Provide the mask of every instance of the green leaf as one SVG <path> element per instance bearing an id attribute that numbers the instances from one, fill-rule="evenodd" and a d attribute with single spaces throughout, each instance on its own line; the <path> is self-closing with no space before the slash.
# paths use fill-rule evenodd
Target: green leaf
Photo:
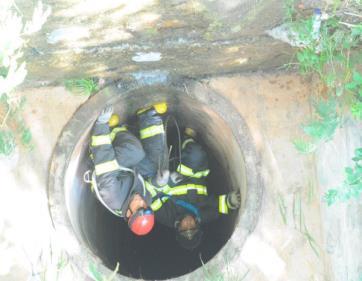
<path id="1" fill-rule="evenodd" d="M 330 206 L 336 202 L 337 200 L 338 194 L 338 190 L 334 189 L 329 189 L 324 195 L 323 199 L 325 200 L 323 201 L 326 201 L 328 206 Z"/>
<path id="2" fill-rule="evenodd" d="M 351 35 L 355 37 L 360 36 L 362 35 L 362 24 L 360 24 L 352 28 L 351 33 Z"/>
<path id="3" fill-rule="evenodd" d="M 30 129 L 26 128 L 22 133 L 21 138 L 22 143 L 25 145 L 29 145 L 32 139 L 32 135 Z"/>
<path id="4" fill-rule="evenodd" d="M 102 275 L 98 270 L 95 264 L 94 263 L 90 263 L 89 266 L 89 270 L 93 278 L 97 281 L 104 281 L 104 279 Z"/>
<path id="5" fill-rule="evenodd" d="M 0 155 L 2 154 L 6 156 L 8 156 L 12 154 L 15 148 L 15 138 L 14 134 L 10 131 L 2 130 L 0 130 Z"/>
<path id="6" fill-rule="evenodd" d="M 362 159 L 362 148 L 359 148 L 355 150 L 355 154 L 357 158 L 358 157 L 361 161 Z"/>
<path id="7" fill-rule="evenodd" d="M 337 104 L 336 100 L 333 99 L 329 99 L 324 101 L 322 100 L 319 101 L 314 103 L 313 106 L 318 115 L 323 119 L 327 119 L 334 118 L 338 115 L 337 114 L 336 110 Z"/>
<path id="8" fill-rule="evenodd" d="M 352 90 L 356 89 L 358 85 L 357 84 L 357 83 L 353 81 L 354 82 L 347 83 L 345 86 L 346 89 L 348 90 Z"/>
<path id="9" fill-rule="evenodd" d="M 303 140 L 299 139 L 297 139 L 293 141 L 293 146 L 294 144 L 295 149 L 301 153 L 308 154 L 306 153 L 310 153 L 316 150 L 316 145 L 315 144 L 311 142 L 307 142 Z"/>
<path id="10" fill-rule="evenodd" d="M 347 167 L 345 168 L 345 172 L 348 176 L 349 175 L 353 174 L 353 169 L 351 167 Z"/>
<path id="11" fill-rule="evenodd" d="M 311 137 L 317 140 L 330 140 L 334 134 L 335 131 L 339 123 L 338 120 L 329 120 L 326 122 L 313 120 L 307 124 L 302 127 L 304 132 Z"/>
<path id="12" fill-rule="evenodd" d="M 353 81 L 355 81 L 358 85 L 362 85 L 362 75 L 356 71 L 354 71 L 353 74 Z"/>
<path id="13" fill-rule="evenodd" d="M 362 102 L 358 102 L 354 104 L 353 104 L 350 109 L 351 110 L 351 114 L 357 119 L 358 119 L 362 120 Z"/>

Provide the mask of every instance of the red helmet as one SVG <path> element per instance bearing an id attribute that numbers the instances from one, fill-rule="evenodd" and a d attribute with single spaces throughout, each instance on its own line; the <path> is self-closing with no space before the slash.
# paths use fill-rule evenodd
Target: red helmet
<path id="1" fill-rule="evenodd" d="M 140 236 L 148 234 L 152 229 L 154 225 L 154 215 L 153 211 L 149 208 L 145 209 L 141 208 L 132 214 L 128 221 L 128 225 L 132 232 Z"/>

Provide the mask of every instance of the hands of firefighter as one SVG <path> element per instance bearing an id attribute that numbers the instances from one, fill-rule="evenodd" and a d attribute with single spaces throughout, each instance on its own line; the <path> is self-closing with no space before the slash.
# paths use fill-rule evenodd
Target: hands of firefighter
<path id="1" fill-rule="evenodd" d="M 156 180 L 156 184 L 159 186 L 163 186 L 167 184 L 169 180 L 170 173 L 169 170 L 165 169 L 166 170 L 159 170 L 157 171 Z"/>
<path id="2" fill-rule="evenodd" d="M 241 204 L 241 195 L 239 190 L 235 190 L 237 191 L 233 191 L 228 194 L 227 193 L 226 202 L 227 204 L 230 209 L 233 210 L 240 208 Z"/>
<path id="3" fill-rule="evenodd" d="M 184 176 L 180 174 L 179 173 L 174 171 L 174 172 L 171 173 L 170 176 L 171 181 L 175 184 L 179 183 L 180 182 L 184 179 Z"/>
<path id="4" fill-rule="evenodd" d="M 99 115 L 97 119 L 97 123 L 100 124 L 104 124 L 108 123 L 111 117 L 113 112 L 113 107 L 109 105 L 105 107 Z"/>

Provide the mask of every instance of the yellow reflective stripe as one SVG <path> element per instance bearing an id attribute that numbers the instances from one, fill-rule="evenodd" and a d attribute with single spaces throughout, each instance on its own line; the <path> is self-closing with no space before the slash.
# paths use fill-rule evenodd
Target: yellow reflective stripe
<path id="1" fill-rule="evenodd" d="M 210 170 L 208 169 L 194 173 L 192 169 L 182 164 L 180 164 L 177 169 L 178 170 L 176 171 L 185 176 L 196 178 L 206 177 L 209 174 Z"/>
<path id="2" fill-rule="evenodd" d="M 207 195 L 207 187 L 203 185 L 189 184 L 185 185 L 182 185 L 170 188 L 167 194 L 172 195 L 185 195 L 190 190 L 196 190 L 197 194 L 202 195 Z"/>
<path id="3" fill-rule="evenodd" d="M 157 195 L 157 191 L 156 191 L 154 186 L 150 183 L 147 181 L 145 181 L 145 185 L 146 189 L 150 192 L 152 198 L 153 197 Z"/>
<path id="4" fill-rule="evenodd" d="M 188 139 L 186 139 L 182 144 L 182 149 L 184 149 L 188 143 L 193 142 L 194 142 L 194 140 L 190 138 Z"/>
<path id="5" fill-rule="evenodd" d="M 95 171 L 97 176 L 101 175 L 105 173 L 110 172 L 117 170 L 119 170 L 119 166 L 116 160 L 111 160 L 113 161 L 110 161 L 95 165 Z"/>
<path id="6" fill-rule="evenodd" d="M 127 131 L 127 127 L 125 126 L 121 126 L 123 127 L 118 127 L 114 128 L 110 134 L 110 139 L 113 141 L 118 133 L 120 132 L 124 132 Z"/>
<path id="7" fill-rule="evenodd" d="M 160 125 L 156 125 L 145 128 L 141 130 L 140 131 L 140 138 L 143 139 L 149 138 L 154 136 L 160 134 L 164 133 L 164 128 L 162 124 Z"/>
<path id="8" fill-rule="evenodd" d="M 106 144 L 111 144 L 111 140 L 109 136 L 110 135 L 100 135 L 98 136 L 92 136 L 91 146 L 98 146 Z"/>
<path id="9" fill-rule="evenodd" d="M 152 197 L 156 196 L 158 192 L 161 192 L 167 194 L 170 188 L 169 185 L 166 184 L 165 186 L 159 187 L 154 186 L 150 181 L 145 181 L 145 186 L 148 191 L 149 191 Z"/>
<path id="10" fill-rule="evenodd" d="M 161 201 L 161 198 L 159 198 L 150 204 L 152 205 L 150 206 L 153 211 L 156 211 L 160 209 L 163 205 L 163 203 L 164 203 L 170 198 L 164 197 L 163 197 Z"/>
<path id="11" fill-rule="evenodd" d="M 228 207 L 226 201 L 226 195 L 220 195 L 219 198 L 219 213 L 226 214 L 228 214 Z"/>
<path id="12" fill-rule="evenodd" d="M 150 206 L 153 211 L 157 211 L 158 210 L 162 207 L 163 203 L 162 203 L 161 199 L 158 199 L 151 203 L 151 206 Z"/>

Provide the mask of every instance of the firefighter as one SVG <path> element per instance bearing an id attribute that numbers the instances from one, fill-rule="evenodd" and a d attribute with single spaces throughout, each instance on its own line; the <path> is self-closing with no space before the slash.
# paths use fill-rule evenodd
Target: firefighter
<path id="1" fill-rule="evenodd" d="M 202 239 L 202 225 L 216 219 L 221 215 L 227 215 L 233 210 L 240 208 L 241 202 L 240 191 L 233 191 L 227 194 L 219 195 L 209 195 L 207 190 L 206 179 L 210 171 L 208 165 L 208 159 L 207 154 L 203 147 L 196 140 L 196 134 L 194 130 L 186 127 L 185 134 L 185 138 L 182 144 L 181 161 L 177 167 L 176 171 L 172 172 L 168 184 L 161 186 L 155 186 L 146 181 L 146 186 L 153 198 L 151 207 L 155 213 L 156 221 L 175 229 L 176 235 L 176 239 L 184 249 L 192 250 L 198 247 Z"/>
<path id="2" fill-rule="evenodd" d="M 202 237 L 201 225 L 217 218 L 221 214 L 228 214 L 230 210 L 240 208 L 240 194 L 236 192 L 218 196 L 207 196 L 206 178 L 209 173 L 207 155 L 202 146 L 195 141 L 195 132 L 189 128 L 185 130 L 186 139 L 182 142 L 182 161 L 174 172 L 170 174 L 168 168 L 168 151 L 163 123 L 160 114 L 167 112 L 167 106 L 164 102 L 138 111 L 140 141 L 123 126 L 116 126 L 111 130 L 109 122 L 118 118 L 112 118 L 112 108 L 106 107 L 99 116 L 92 131 L 91 150 L 95 167 L 93 182 L 94 189 L 99 200 L 107 209 L 116 215 L 125 218 L 132 232 L 138 235 L 145 235 L 151 231 L 155 221 L 176 229 L 176 239 L 184 248 L 192 250 L 198 246 Z"/>
<path id="3" fill-rule="evenodd" d="M 113 108 L 108 106 L 101 113 L 98 117 L 92 130 L 90 148 L 94 166 L 94 172 L 92 178 L 92 184 L 98 199 L 106 208 L 114 214 L 124 218 L 128 223 L 130 230 L 137 235 L 146 235 L 151 231 L 154 225 L 154 214 L 150 206 L 152 202 L 152 198 L 149 192 L 145 189 L 144 178 L 156 185 L 163 184 L 162 177 L 157 176 L 157 170 L 159 166 L 159 162 L 167 163 L 167 152 L 165 142 L 164 129 L 162 120 L 159 114 L 163 113 L 167 110 L 167 106 L 164 102 L 145 109 L 138 112 L 140 131 L 140 140 L 127 130 L 126 126 L 116 126 L 111 130 L 110 125 L 117 125 L 113 114 Z M 167 170 L 167 165 L 159 168 Z"/>

